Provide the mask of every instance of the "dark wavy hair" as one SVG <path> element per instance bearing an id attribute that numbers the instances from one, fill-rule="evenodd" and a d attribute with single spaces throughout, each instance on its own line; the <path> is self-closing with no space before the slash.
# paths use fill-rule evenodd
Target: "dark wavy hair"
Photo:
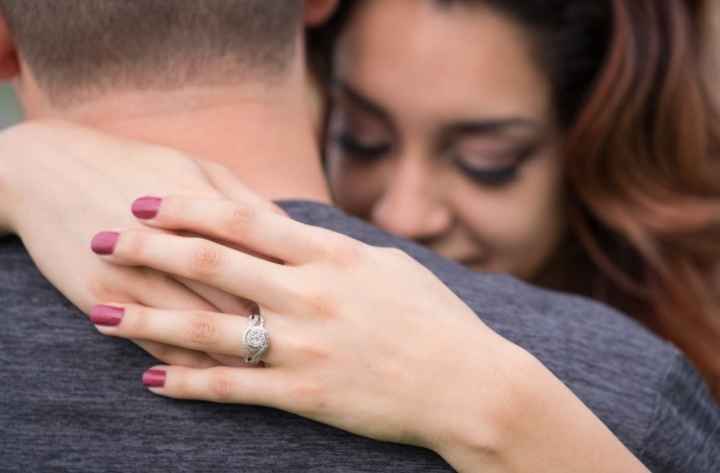
<path id="1" fill-rule="evenodd" d="M 679 345 L 716 384 L 720 369 L 720 170 L 716 156 L 720 146 L 717 116 L 703 72 L 703 15 L 710 2 L 696 0 L 434 0 L 439 4 L 476 4 L 486 6 L 533 31 L 535 56 L 552 83 L 554 110 L 565 139 L 563 152 L 570 226 L 567 242 L 537 282 L 553 288 L 587 295 L 621 309 Z M 331 79 L 335 40 L 362 0 L 345 0 L 332 22 L 308 35 L 311 64 L 321 79 Z"/>

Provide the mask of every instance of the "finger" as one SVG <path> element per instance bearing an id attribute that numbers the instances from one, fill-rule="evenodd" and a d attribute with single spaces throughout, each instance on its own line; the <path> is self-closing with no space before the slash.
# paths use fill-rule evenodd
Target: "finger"
<path id="1" fill-rule="evenodd" d="M 338 247 L 350 244 L 353 240 L 325 229 L 304 224 L 270 211 L 251 202 L 240 203 L 221 199 L 205 199 L 181 196 L 172 196 L 164 198 L 149 197 L 138 199 L 133 205 L 133 213 L 148 225 L 166 230 L 179 231 L 187 231 L 216 240 L 221 240 L 262 255 L 280 260 L 292 265 L 299 265 L 324 258 L 329 252 L 334 253 Z"/>
<path id="2" fill-rule="evenodd" d="M 212 185 L 225 196 L 230 200 L 242 204 L 248 204 L 258 209 L 264 209 L 282 216 L 287 214 L 271 201 L 264 198 L 252 191 L 247 187 L 229 170 L 225 167 L 221 165 L 207 161 L 197 161 L 199 166 Z"/>
<path id="3" fill-rule="evenodd" d="M 127 303 L 136 303 L 154 306 L 174 306 L 178 308 L 207 307 L 206 303 L 191 295 L 188 289 L 178 290 L 177 283 L 160 273 L 134 268 L 119 267 L 114 273 L 112 278 L 106 278 L 103 273 L 99 278 L 94 278 L 91 286 L 92 300 L 90 305 L 83 310 L 90 317 L 93 305 L 103 300 L 115 300 Z M 216 366 L 218 362 L 206 354 L 153 342 L 138 340 L 131 340 L 152 356 L 164 363 L 189 367 L 202 368 Z"/>
<path id="4" fill-rule="evenodd" d="M 224 310 L 207 301 L 199 283 L 196 288 L 188 287 L 166 275 L 153 270 L 130 268 L 137 272 L 137 277 L 131 278 L 131 284 L 126 289 L 135 299 L 140 304 L 158 309 L 173 310 L 194 310 L 209 311 Z M 242 366 L 242 360 L 236 358 L 190 350 L 165 344 L 149 341 L 135 340 L 135 343 L 162 362 L 169 364 L 188 367 L 201 368 L 211 367 L 220 364 L 231 366 Z"/>
<path id="5" fill-rule="evenodd" d="M 166 279 L 176 288 L 177 295 L 158 291 L 145 290 L 146 297 L 141 297 L 140 304 L 158 309 L 177 310 L 198 310 L 212 312 L 221 312 L 243 316 L 249 315 L 256 312 L 255 305 L 217 289 L 182 278 L 175 279 L 152 270 L 146 271 L 157 274 Z M 169 361 L 163 358 L 158 358 L 163 362 L 168 364 L 200 368 L 214 366 L 219 364 L 227 366 L 243 366 L 247 364 L 240 358 L 211 352 L 203 353 L 162 344 L 158 344 L 160 349 L 164 349 L 173 355 L 173 359 L 177 360 L 181 352 L 185 352 L 184 356 L 192 360 L 193 364 L 176 361 Z"/>
<path id="6" fill-rule="evenodd" d="M 177 399 L 200 400 L 213 402 L 255 405 L 288 410 L 292 406 L 284 386 L 284 373 L 279 370 L 263 368 L 239 368 L 217 367 L 206 369 L 196 369 L 172 366 L 157 366 L 143 373 L 143 384 L 155 394 Z"/>
<path id="7" fill-rule="evenodd" d="M 198 311 L 167 311 L 135 305 L 113 304 L 96 306 L 93 310 L 90 319 L 101 333 L 111 336 L 155 342 L 202 352 L 209 352 L 244 358 L 250 354 L 243 340 L 243 336 L 248 326 L 248 318 L 240 316 Z M 269 365 L 276 365 L 281 362 L 280 351 L 271 347 L 262 359 Z M 277 341 L 282 346 L 290 346 L 283 342 L 283 336 L 279 330 L 273 336 L 273 342 Z M 267 331 L 271 331 L 272 322 L 266 319 Z"/>
<path id="8" fill-rule="evenodd" d="M 129 293 L 139 304 L 159 309 L 172 310 L 196 310 L 210 312 L 221 312 L 229 314 L 246 315 L 257 313 L 257 305 L 249 301 L 237 297 L 220 290 L 180 277 L 176 279 L 157 271 L 144 268 L 127 268 L 136 271 L 137 276 L 125 285 L 125 292 Z M 104 300 L 118 300 L 111 297 L 105 297 Z"/>
<path id="9" fill-rule="evenodd" d="M 218 366 L 219 362 L 206 354 L 194 351 L 154 342 L 139 340 L 131 340 L 137 345 L 149 354 L 161 362 L 184 367 L 200 369 Z"/>
<path id="10" fill-rule="evenodd" d="M 200 296 L 205 300 L 209 302 L 213 307 L 205 310 L 222 312 L 223 313 L 247 316 L 258 312 L 257 304 L 246 299 L 240 298 L 221 290 L 184 278 L 178 278 L 178 282 Z M 159 308 L 167 308 L 152 304 L 143 304 Z"/>
<path id="11" fill-rule="evenodd" d="M 192 291 L 210 304 L 206 307 L 196 307 L 196 309 L 229 314 L 234 314 L 238 316 L 246 316 L 258 312 L 257 305 L 249 301 L 239 298 L 220 290 L 183 278 L 178 278 L 177 283 L 182 286 L 187 291 Z M 239 367 L 247 365 L 241 358 L 210 352 L 206 354 L 211 360 L 215 360 L 222 365 Z M 145 305 L 157 308 L 173 309 L 162 304 L 142 303 Z M 189 365 L 172 362 L 172 363 L 163 360 L 165 363 L 184 366 Z M 184 309 L 192 309 L 194 306 L 185 306 Z"/>
<path id="12" fill-rule="evenodd" d="M 124 232 L 106 232 L 96 235 L 92 244 L 93 251 L 108 258 L 112 263 L 134 266 L 143 266 L 170 274 L 176 277 L 182 277 L 215 287 L 239 297 L 253 300 L 278 312 L 286 312 L 290 302 L 296 302 L 297 295 L 292 293 L 299 285 L 300 281 L 296 281 L 290 268 L 258 258 L 207 240 L 165 234 L 144 230 L 129 230 Z"/>

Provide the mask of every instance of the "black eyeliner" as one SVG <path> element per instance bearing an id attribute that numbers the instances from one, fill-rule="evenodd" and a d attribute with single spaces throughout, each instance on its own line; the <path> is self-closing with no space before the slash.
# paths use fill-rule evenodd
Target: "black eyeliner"
<path id="1" fill-rule="evenodd" d="M 516 179 L 522 165 L 536 153 L 538 146 L 534 144 L 523 148 L 515 154 L 514 163 L 507 166 L 490 169 L 480 169 L 470 166 L 462 160 L 459 156 L 455 156 L 454 162 L 466 176 L 478 184 L 495 187 L 500 187 L 508 184 Z"/>
<path id="2" fill-rule="evenodd" d="M 343 152 L 350 155 L 355 159 L 360 159 L 366 161 L 372 161 L 381 159 L 391 151 L 393 145 L 386 143 L 375 145 L 367 145 L 362 143 L 356 139 L 349 133 L 340 133 L 332 137 L 333 142 L 341 148 Z"/>
<path id="3" fill-rule="evenodd" d="M 472 168 L 463 162 L 459 160 L 455 163 L 465 175 L 475 182 L 482 185 L 498 187 L 508 184 L 516 179 L 520 167 L 518 164 L 490 170 L 481 170 Z"/>

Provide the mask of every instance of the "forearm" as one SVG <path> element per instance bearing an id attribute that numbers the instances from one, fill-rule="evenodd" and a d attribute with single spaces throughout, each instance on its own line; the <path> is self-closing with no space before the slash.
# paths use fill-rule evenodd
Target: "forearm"
<path id="1" fill-rule="evenodd" d="M 645 473 L 649 472 L 599 419 L 535 358 L 520 349 L 511 349 L 502 361 L 503 366 L 497 369 L 498 376 L 491 385 L 476 390 L 490 399 L 491 413 L 482 412 L 482 417 L 465 416 L 455 435 L 446 437 L 445 444 L 435 449 L 459 472 L 476 472 L 481 464 L 486 472 L 584 472 L 607 473 L 619 471 Z M 462 412 L 472 413 L 477 411 L 478 400 L 466 397 L 467 405 L 456 407 Z M 472 376 L 456 375 L 459 379 L 473 380 Z M 467 386 L 467 392 L 473 392 L 472 386 Z"/>
<path id="2" fill-rule="evenodd" d="M 12 207 L 11 203 L 14 199 L 11 195 L 10 180 L 11 178 L 10 173 L 9 158 L 5 156 L 0 156 L 0 237 L 12 233 L 12 227 L 10 213 Z"/>
<path id="3" fill-rule="evenodd" d="M 49 146 L 48 151 L 37 153 L 38 149 L 44 149 L 39 144 L 42 138 L 42 134 L 35 131 L 35 125 L 29 121 L 0 131 L 0 235 L 12 233 L 18 233 L 19 218 L 23 216 L 25 212 L 19 207 L 37 201 L 53 201 L 42 194 L 48 186 L 48 179 L 58 179 L 58 169 L 52 169 L 48 172 L 54 157 L 61 152 Z"/>

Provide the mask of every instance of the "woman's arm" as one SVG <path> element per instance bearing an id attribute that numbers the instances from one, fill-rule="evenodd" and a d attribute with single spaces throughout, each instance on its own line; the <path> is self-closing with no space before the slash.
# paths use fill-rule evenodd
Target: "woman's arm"
<path id="1" fill-rule="evenodd" d="M 31 122 L 0 132 L 0 231 L 16 233 L 21 238 L 38 267 L 54 286 L 86 314 L 98 301 L 110 299 L 131 303 L 141 303 L 164 308 L 231 311 L 235 313 L 247 311 L 246 303 L 237 298 L 192 282 L 170 277 L 158 272 L 139 268 L 118 268 L 98 261 L 87 251 L 92 237 L 100 228 L 131 228 L 140 226 L 126 210 L 136 195 L 159 186 L 167 191 L 207 197 L 222 197 L 213 182 L 220 173 L 216 166 L 202 165 L 172 150 L 119 139 L 61 122 Z M 201 353 L 138 341 L 141 346 L 160 360 L 192 366 L 214 366 L 218 360 Z M 234 363 L 231 359 L 221 358 L 224 363 Z"/>
<path id="2" fill-rule="evenodd" d="M 8 171 L 3 167 L 4 160 L 0 158 L 0 238 L 11 233 L 11 225 L 9 221 L 9 215 L 10 211 L 9 206 L 9 201 L 7 183 L 7 175 Z"/>
<path id="3" fill-rule="evenodd" d="M 460 472 L 596 472 L 649 472 L 584 404 L 535 358 L 527 353 L 521 352 L 504 360 L 503 365 L 512 372 L 496 395 L 504 397 L 504 403 L 496 407 L 496 416 L 493 420 L 494 436 L 488 441 L 478 440 L 475 425 L 488 421 L 479 415 L 468 415 L 457 431 L 457 435 L 438 444 L 434 449 Z M 473 413 L 478 400 L 466 399 L 457 409 L 462 412 Z M 461 371 L 457 376 L 473 379 L 472 371 L 468 369 L 464 375 Z"/>
<path id="4" fill-rule="evenodd" d="M 4 138 L 11 136 L 11 131 L 0 132 L 0 237 L 13 233 L 11 218 L 12 209 L 16 202 L 12 200 L 14 197 L 11 191 L 11 174 L 13 170 L 13 165 L 21 157 L 8 155 L 9 149 L 2 146 Z"/>
<path id="5" fill-rule="evenodd" d="M 114 233 L 102 252 L 104 260 L 121 265 L 139 265 L 202 282 L 242 297 L 252 298 L 259 304 L 272 340 L 263 369 L 217 367 L 204 370 L 168 366 L 158 367 L 144 378 L 156 394 L 177 398 L 265 405 L 293 412 L 367 437 L 422 446 L 435 450 L 459 471 L 520 472 L 552 471 L 639 472 L 647 471 L 576 397 L 531 355 L 494 333 L 451 291 L 431 273 L 401 251 L 371 247 L 336 233 L 302 224 L 247 204 L 175 196 L 156 200 L 153 208 L 141 216 L 151 229 L 189 232 L 272 256 L 284 265 L 259 259 L 205 239 L 137 229 Z M 227 314 L 166 311 L 142 306 L 113 304 L 121 315 L 110 322 L 98 317 L 94 321 L 102 333 L 113 336 L 136 337 L 201 351 L 213 350 L 231 356 L 247 356 L 249 352 L 242 339 L 248 321 Z"/>

